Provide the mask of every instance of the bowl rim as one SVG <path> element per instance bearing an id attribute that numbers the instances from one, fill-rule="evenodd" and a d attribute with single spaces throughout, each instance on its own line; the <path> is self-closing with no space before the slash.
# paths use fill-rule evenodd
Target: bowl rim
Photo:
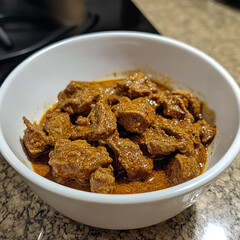
<path id="1" fill-rule="evenodd" d="M 26 179 L 37 186 L 46 190 L 65 197 L 77 200 L 97 203 L 102 204 L 137 204 L 158 201 L 167 199 L 182 195 L 193 191 L 207 184 L 226 169 L 236 157 L 240 150 L 240 110 L 238 111 L 239 127 L 230 147 L 219 162 L 215 166 L 194 179 L 178 185 L 165 189 L 152 192 L 132 194 L 102 194 L 87 192 L 70 188 L 56 183 L 41 176 L 29 169 L 22 161 L 17 158 L 8 145 L 3 135 L 1 120 L 0 121 L 0 150 L 3 156 L 14 169 Z M 0 89 L 0 112 L 2 100 L 7 91 L 8 88 L 14 80 L 15 75 L 30 62 L 39 56 L 52 49 L 60 47 L 73 42 L 85 41 L 92 38 L 120 37 L 131 38 L 138 38 L 157 41 L 169 44 L 173 46 L 181 48 L 201 58 L 214 67 L 217 71 L 221 73 L 227 81 L 235 95 L 237 101 L 238 109 L 240 109 L 240 91 L 238 85 L 228 72 L 216 61 L 205 53 L 187 44 L 171 38 L 151 33 L 127 31 L 108 31 L 102 32 L 90 33 L 72 37 L 65 39 L 49 45 L 39 50 L 20 63 L 8 76 L 3 83 Z"/>

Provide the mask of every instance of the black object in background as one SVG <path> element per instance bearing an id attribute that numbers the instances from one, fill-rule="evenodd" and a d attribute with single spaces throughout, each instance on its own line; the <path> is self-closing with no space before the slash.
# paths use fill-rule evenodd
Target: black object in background
<path id="1" fill-rule="evenodd" d="M 158 33 L 156 30 L 136 7 L 130 0 L 85 0 L 84 2 L 87 12 L 84 21 L 73 26 L 64 26 L 54 18 L 40 1 L 34 0 L 0 0 L 0 81 L 0 85 L 13 68 L 33 52 L 53 42 L 72 36 L 93 32 L 115 30 L 125 30 L 140 31 L 154 33 Z"/>

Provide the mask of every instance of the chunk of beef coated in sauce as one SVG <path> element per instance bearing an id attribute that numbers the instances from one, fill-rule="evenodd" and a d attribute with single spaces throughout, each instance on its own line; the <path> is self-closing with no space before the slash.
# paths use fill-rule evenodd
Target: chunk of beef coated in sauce
<path id="1" fill-rule="evenodd" d="M 179 95 L 169 95 L 168 97 L 163 100 L 162 104 L 163 110 L 163 115 L 167 117 L 178 119 L 188 119 L 192 122 L 194 122 L 194 118 L 192 114 L 188 111 L 187 106 L 186 108 L 187 101 L 183 100 Z"/>
<path id="2" fill-rule="evenodd" d="M 149 102 L 151 105 L 155 110 L 159 107 L 161 107 L 163 103 L 166 99 L 170 92 L 170 90 L 164 89 L 163 89 L 158 88 L 157 92 L 151 94 L 147 97 Z"/>
<path id="3" fill-rule="evenodd" d="M 117 132 L 114 134 L 109 138 L 105 140 L 106 144 L 112 149 L 118 161 L 122 167 L 126 170 L 129 180 L 134 180 L 145 179 L 151 172 L 153 168 L 153 161 L 144 156 L 139 146 L 129 139 L 125 138 L 120 138 Z"/>
<path id="4" fill-rule="evenodd" d="M 173 90 L 172 93 L 172 95 L 176 95 L 179 96 L 183 99 L 186 106 L 189 111 L 194 117 L 195 119 L 199 119 L 201 115 L 201 105 L 198 100 L 192 93 L 181 90 Z"/>
<path id="5" fill-rule="evenodd" d="M 89 122 L 89 118 L 85 117 L 84 117 L 80 115 L 77 119 L 75 123 L 77 124 L 75 126 L 74 124 L 73 130 L 71 135 L 71 139 L 73 140 L 82 139 L 88 139 L 88 137 L 91 133 L 90 123 Z"/>
<path id="6" fill-rule="evenodd" d="M 45 118 L 45 120 L 43 126 L 44 129 L 47 133 L 50 141 L 53 146 L 57 140 L 60 139 L 68 139 L 72 136 L 71 135 L 73 129 L 73 125 L 72 124 L 68 113 L 64 112 L 53 111 L 49 110 L 46 115 Z"/>
<path id="7" fill-rule="evenodd" d="M 212 127 L 204 120 L 198 120 L 194 125 L 194 126 L 197 130 L 202 143 L 205 144 L 207 144 L 212 141 L 216 134 L 216 126 Z"/>
<path id="8" fill-rule="evenodd" d="M 91 192 L 108 194 L 113 192 L 113 191 L 115 184 L 115 178 L 113 172 L 113 168 L 111 165 L 107 168 L 104 168 L 100 167 L 94 172 L 91 174 L 90 181 L 90 188 Z"/>
<path id="9" fill-rule="evenodd" d="M 194 178 L 200 175 L 201 172 L 200 167 L 197 161 L 194 157 L 190 157 L 182 154 L 176 154 L 170 161 L 166 168 L 166 174 L 168 178 L 173 185 L 176 185 L 185 182 Z"/>
<path id="10" fill-rule="evenodd" d="M 27 128 L 24 131 L 23 142 L 27 150 L 30 154 L 32 157 L 36 157 L 45 151 L 49 146 L 49 140 L 47 136 L 40 126 L 39 128 L 39 126 L 37 124 L 33 124 L 25 117 L 23 117 L 24 124 L 25 124 Z"/>
<path id="11" fill-rule="evenodd" d="M 131 101 L 128 97 L 123 97 L 119 99 L 119 103 L 112 108 L 112 110 L 115 114 L 118 120 L 118 123 L 122 125 L 127 131 L 139 133 L 143 132 L 147 128 L 153 123 L 155 115 L 155 111 L 154 109 L 146 98 L 141 97 L 135 99 Z"/>
<path id="12" fill-rule="evenodd" d="M 97 83 L 85 82 L 72 81 L 67 87 L 66 89 L 59 93 L 58 98 L 58 103 L 59 103 L 58 107 L 62 110 L 67 112 L 70 114 L 82 114 L 87 115 L 90 111 L 92 107 L 93 103 L 94 105 L 98 98 L 99 99 L 103 92 L 101 85 Z"/>
<path id="13" fill-rule="evenodd" d="M 116 131 L 117 127 L 117 121 L 115 116 L 108 105 L 104 100 L 99 100 L 93 107 L 90 113 L 86 119 L 81 116 L 80 115 L 76 122 L 78 126 L 76 126 L 72 134 L 72 138 L 75 139 L 82 138 L 86 138 L 90 141 L 95 141 L 106 138 L 113 134 Z"/>
<path id="14" fill-rule="evenodd" d="M 70 179 L 74 179 L 81 183 L 88 183 L 91 175 L 94 171 L 100 167 L 106 167 L 112 163 L 112 159 L 110 158 L 106 148 L 102 146 L 96 147 L 91 146 L 86 140 L 80 140 L 72 141 L 66 139 L 62 140 L 59 140 L 56 142 L 54 150 L 49 153 L 49 164 L 52 168 L 56 177 L 62 181 L 66 181 Z"/>
<path id="15" fill-rule="evenodd" d="M 188 126 L 189 122 L 184 122 L 186 123 L 181 122 L 176 119 L 174 121 L 163 117 L 159 115 L 155 119 L 153 126 L 150 127 L 144 132 L 140 135 L 133 137 L 133 141 L 137 143 L 143 148 L 147 150 L 149 154 L 153 156 L 162 155 L 168 155 L 178 150 L 184 153 L 188 153 L 189 154 L 194 152 L 194 146 L 189 134 L 187 132 L 183 126 Z"/>
<path id="16" fill-rule="evenodd" d="M 164 116 L 183 120 L 184 119 L 188 119 L 192 122 L 193 122 L 201 117 L 201 105 L 198 101 L 196 97 L 191 94 L 191 93 L 180 90 L 174 90 L 167 96 L 165 98 L 162 102 L 163 112 Z"/>
<path id="17" fill-rule="evenodd" d="M 141 72 L 138 72 L 131 75 L 125 80 L 117 82 L 116 88 L 116 92 L 117 92 L 119 96 L 126 96 L 132 99 L 139 97 L 149 96 L 152 93 L 157 92 L 157 85 L 150 80 L 145 74 Z"/>
<path id="18" fill-rule="evenodd" d="M 157 134 L 152 128 L 149 128 L 143 135 L 135 136 L 133 139 L 134 142 L 140 145 L 143 150 L 145 150 L 152 156 L 164 155 L 168 155 L 183 147 L 183 143 L 177 140 L 174 136 L 170 136 L 166 135 L 163 131 L 159 131 Z"/>

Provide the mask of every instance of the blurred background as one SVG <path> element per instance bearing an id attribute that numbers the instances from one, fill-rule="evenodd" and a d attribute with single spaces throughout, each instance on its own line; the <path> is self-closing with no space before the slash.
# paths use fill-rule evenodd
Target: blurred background
<path id="1" fill-rule="evenodd" d="M 132 2 L 129 0 L 40 0 L 0 0 L 0 82 L 1 84 L 8 74 L 16 65 L 33 52 L 51 43 L 68 37 L 86 33 L 111 30 L 130 30 L 157 33 L 155 29 Z"/>
<path id="2" fill-rule="evenodd" d="M 148 1 L 142 0 L 43 0 L 0 0 L 0 86 L 9 73 L 16 65 L 33 52 L 51 43 L 68 37 L 86 33 L 111 30 L 124 30 L 141 31 L 155 33 L 163 32 L 156 29 L 142 13 L 143 12 L 156 23 L 154 16 L 157 15 L 158 27 L 161 27 L 161 20 L 164 29 L 166 18 L 171 17 L 172 24 L 168 26 L 170 30 L 175 24 L 179 24 L 179 17 L 171 15 L 171 12 L 164 11 L 165 7 L 174 4 L 176 9 L 173 12 L 177 12 L 177 6 L 181 8 L 181 4 L 189 3 L 193 5 L 197 4 L 201 7 L 200 5 L 205 2 L 209 5 L 213 2 L 218 2 L 232 8 L 240 8 L 240 0 L 218 0 L 198 1 L 199 3 L 195 0 L 189 1 L 184 0 L 177 3 L 168 3 L 164 0 L 157 1 L 153 0 Z M 162 11 L 157 14 L 153 11 L 154 15 L 148 13 L 154 4 L 160 6 Z M 187 8 L 179 14 L 188 15 Z"/>

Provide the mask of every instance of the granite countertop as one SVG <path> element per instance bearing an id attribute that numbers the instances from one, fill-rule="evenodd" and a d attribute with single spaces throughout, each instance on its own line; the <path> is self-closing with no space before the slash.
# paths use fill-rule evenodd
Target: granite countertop
<path id="1" fill-rule="evenodd" d="M 234 239 L 240 239 L 240 161 L 240 154 L 235 160 L 207 192 L 192 206 L 180 214 L 171 219 L 153 226 L 142 229 L 123 231 L 105 230 L 87 226 L 76 222 L 62 215 L 46 204 L 24 183 L 19 175 L 9 166 L 0 153 L 0 239 L 159 239 L 184 239 L 209 240 L 216 239 L 221 240 Z M 224 1 L 202 0 L 183 0 L 179 1 L 159 0 L 134 0 L 135 3 L 159 32 L 166 36 L 177 39 L 192 45 L 212 56 L 226 68 L 240 85 L 240 10 L 224 3 Z"/>

